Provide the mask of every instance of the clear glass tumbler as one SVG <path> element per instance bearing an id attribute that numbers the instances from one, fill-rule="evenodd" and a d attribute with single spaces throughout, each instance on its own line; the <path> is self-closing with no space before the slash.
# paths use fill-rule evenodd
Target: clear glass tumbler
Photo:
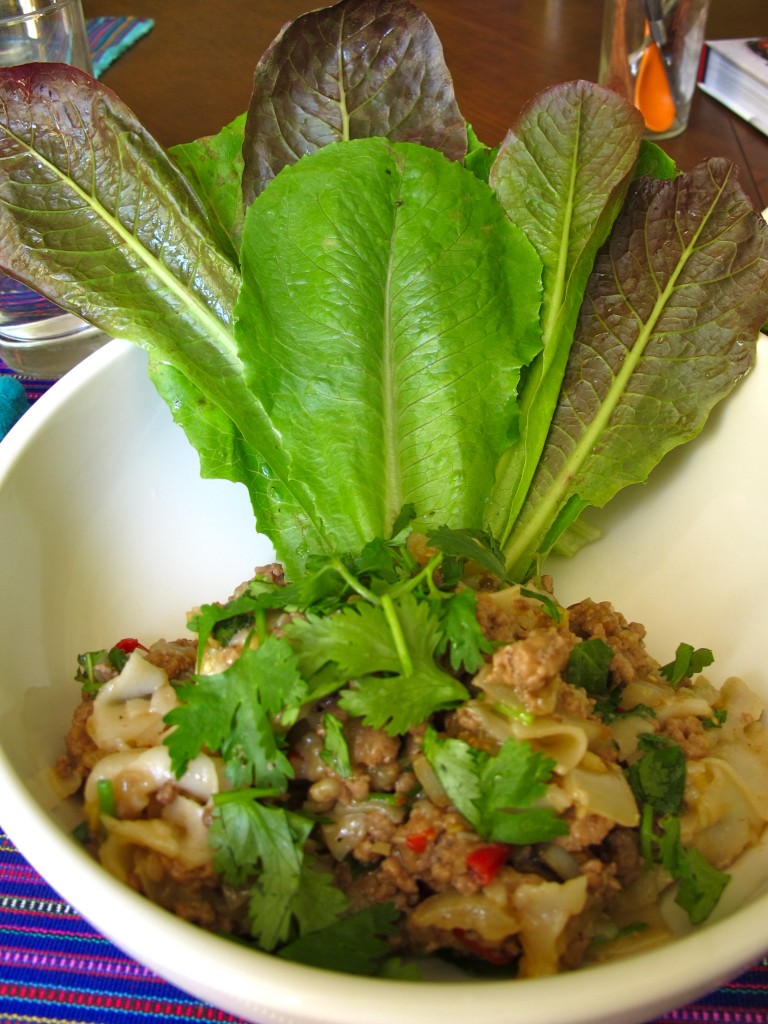
<path id="1" fill-rule="evenodd" d="M 54 378 L 59 376 L 105 340 L 102 333 L 20 283 L 0 273 L 0 360 L 20 375 Z M 0 66 L 7 67 L 36 62 L 72 64 L 92 75 L 93 70 L 81 0 L 0 0 Z M 2 261 L 2 243 L 0 239 L 0 265 Z"/>
<path id="2" fill-rule="evenodd" d="M 624 96 L 638 108 L 645 118 L 646 134 L 650 139 L 666 139 L 680 134 L 687 126 L 705 34 L 709 0 L 604 0 L 604 16 L 598 81 Z"/>
<path id="3" fill-rule="evenodd" d="M 4 0 L 0 5 L 0 65 L 5 67 L 34 62 L 58 62 L 74 65 L 92 74 L 91 58 L 82 8 L 80 0 Z"/>

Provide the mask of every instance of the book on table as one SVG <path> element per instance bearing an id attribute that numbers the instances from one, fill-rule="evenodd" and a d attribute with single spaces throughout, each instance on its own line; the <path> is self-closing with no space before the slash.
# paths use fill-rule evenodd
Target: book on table
<path id="1" fill-rule="evenodd" d="M 721 102 L 735 113 L 751 123 L 759 130 L 768 135 L 768 38 L 754 39 L 728 39 L 707 41 L 704 45 L 698 74 L 698 85 L 702 90 Z"/>

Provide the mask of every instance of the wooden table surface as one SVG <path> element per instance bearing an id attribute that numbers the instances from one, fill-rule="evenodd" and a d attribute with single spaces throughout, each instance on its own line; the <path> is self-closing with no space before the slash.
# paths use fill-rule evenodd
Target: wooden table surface
<path id="1" fill-rule="evenodd" d="M 86 16 L 132 14 L 154 18 L 155 29 L 103 74 L 103 82 L 114 89 L 164 147 L 212 134 L 248 107 L 254 64 L 285 22 L 323 3 L 311 0 L 119 0 L 82 0 Z M 552 84 L 578 78 L 597 80 L 602 14 L 602 0 L 421 0 L 419 5 L 433 21 L 442 42 L 462 113 L 489 146 L 500 142 L 524 103 L 536 92 Z M 768 138 L 697 89 L 687 131 L 662 145 L 684 171 L 708 156 L 722 155 L 739 164 L 743 186 L 759 210 L 768 207 Z M 711 0 L 707 38 L 768 35 L 768 0 Z"/>

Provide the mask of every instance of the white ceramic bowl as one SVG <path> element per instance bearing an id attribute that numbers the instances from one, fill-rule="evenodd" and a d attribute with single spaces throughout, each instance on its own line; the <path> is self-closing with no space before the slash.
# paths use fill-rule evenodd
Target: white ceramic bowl
<path id="1" fill-rule="evenodd" d="M 0 821 L 23 853 L 61 894 L 118 946 L 187 991 L 249 1021 L 397 1024 L 464 1024 L 469 1018 L 508 1024 L 633 1024 L 656 1016 L 723 984 L 768 951 L 768 893 L 765 886 L 729 887 L 727 904 L 712 923 L 669 946 L 620 962 L 552 978 L 506 982 L 399 982 L 356 978 L 297 966 L 234 945 L 171 916 L 112 879 L 70 839 L 68 811 L 56 803 L 46 779 L 79 693 L 72 679 L 75 655 L 128 634 L 150 639 L 182 635 L 186 608 L 225 596 L 271 553 L 255 533 L 245 490 L 224 482 L 199 479 L 196 455 L 147 380 L 145 356 L 128 343 L 112 342 L 82 363 L 39 400 L 0 445 L 0 520 L 2 563 L 0 604 Z M 671 456 L 649 485 L 622 496 L 602 519 L 607 535 L 568 564 L 555 566 L 560 600 L 606 599 L 650 628 L 650 649 L 662 658 L 682 640 L 715 650 L 717 678 L 737 672 L 768 699 L 763 584 L 768 577 L 768 546 L 763 539 L 768 470 L 762 444 L 768 433 L 768 351 L 762 350 L 758 368 L 716 414 L 700 440 Z"/>

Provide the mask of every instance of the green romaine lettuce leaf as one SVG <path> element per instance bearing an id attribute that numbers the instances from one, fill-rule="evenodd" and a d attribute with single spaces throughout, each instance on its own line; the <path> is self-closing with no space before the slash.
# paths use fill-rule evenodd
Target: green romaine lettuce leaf
<path id="1" fill-rule="evenodd" d="M 768 278 L 768 233 L 738 184 L 732 164 L 714 158 L 686 174 L 667 181 L 639 180 L 596 262 L 581 311 L 567 371 L 545 449 L 536 470 L 528 497 L 504 549 L 512 576 L 525 577 L 535 554 L 552 541 L 551 525 L 572 500 L 601 507 L 623 486 L 643 481 L 667 451 L 699 434 L 713 406 L 727 395 L 754 362 L 756 336 L 764 316 Z"/>
<path id="2" fill-rule="evenodd" d="M 505 139 L 491 171 L 490 181 L 510 218 L 526 233 L 543 262 L 542 350 L 525 376 L 520 395 L 520 438 L 499 464 L 496 485 L 490 494 L 485 525 L 504 547 L 524 501 L 543 448 L 560 389 L 585 286 L 597 252 L 609 232 L 629 186 L 640 145 L 643 124 L 641 114 L 610 91 L 583 81 L 549 89 L 534 99 L 523 112 L 516 128 Z"/>
<path id="3" fill-rule="evenodd" d="M 249 386 L 260 398 L 289 458 L 291 476 L 310 490 L 313 499 L 303 512 L 316 518 L 333 551 L 357 551 L 373 537 L 388 537 L 401 509 L 410 503 L 426 519 L 461 527 L 479 527 L 495 464 L 508 443 L 515 417 L 514 399 L 520 369 L 538 350 L 539 261 L 524 235 L 508 221 L 490 189 L 469 171 L 430 148 L 378 138 L 329 145 L 282 172 L 246 212 L 242 250 L 243 284 L 236 310 L 236 337 Z M 296 513 L 269 500 L 256 513 L 260 525 L 284 556 L 291 557 L 290 534 Z"/>
<path id="4" fill-rule="evenodd" d="M 239 240 L 242 227 L 243 205 L 242 201 L 243 145 L 246 115 L 242 114 L 214 135 L 172 147 L 168 153 L 190 182 L 207 210 L 213 231 L 220 248 L 236 265 L 239 261 Z"/>
<path id="5" fill-rule="evenodd" d="M 259 406 L 245 388 L 230 319 L 241 281 L 235 266 L 219 249 L 206 212 L 184 176 L 116 94 L 77 69 L 65 65 L 39 64 L 0 69 L 0 232 L 4 270 L 112 336 L 127 337 L 150 350 L 153 378 L 200 453 L 202 473 L 268 486 L 272 472 L 234 421 L 239 417 L 262 417 Z"/>

